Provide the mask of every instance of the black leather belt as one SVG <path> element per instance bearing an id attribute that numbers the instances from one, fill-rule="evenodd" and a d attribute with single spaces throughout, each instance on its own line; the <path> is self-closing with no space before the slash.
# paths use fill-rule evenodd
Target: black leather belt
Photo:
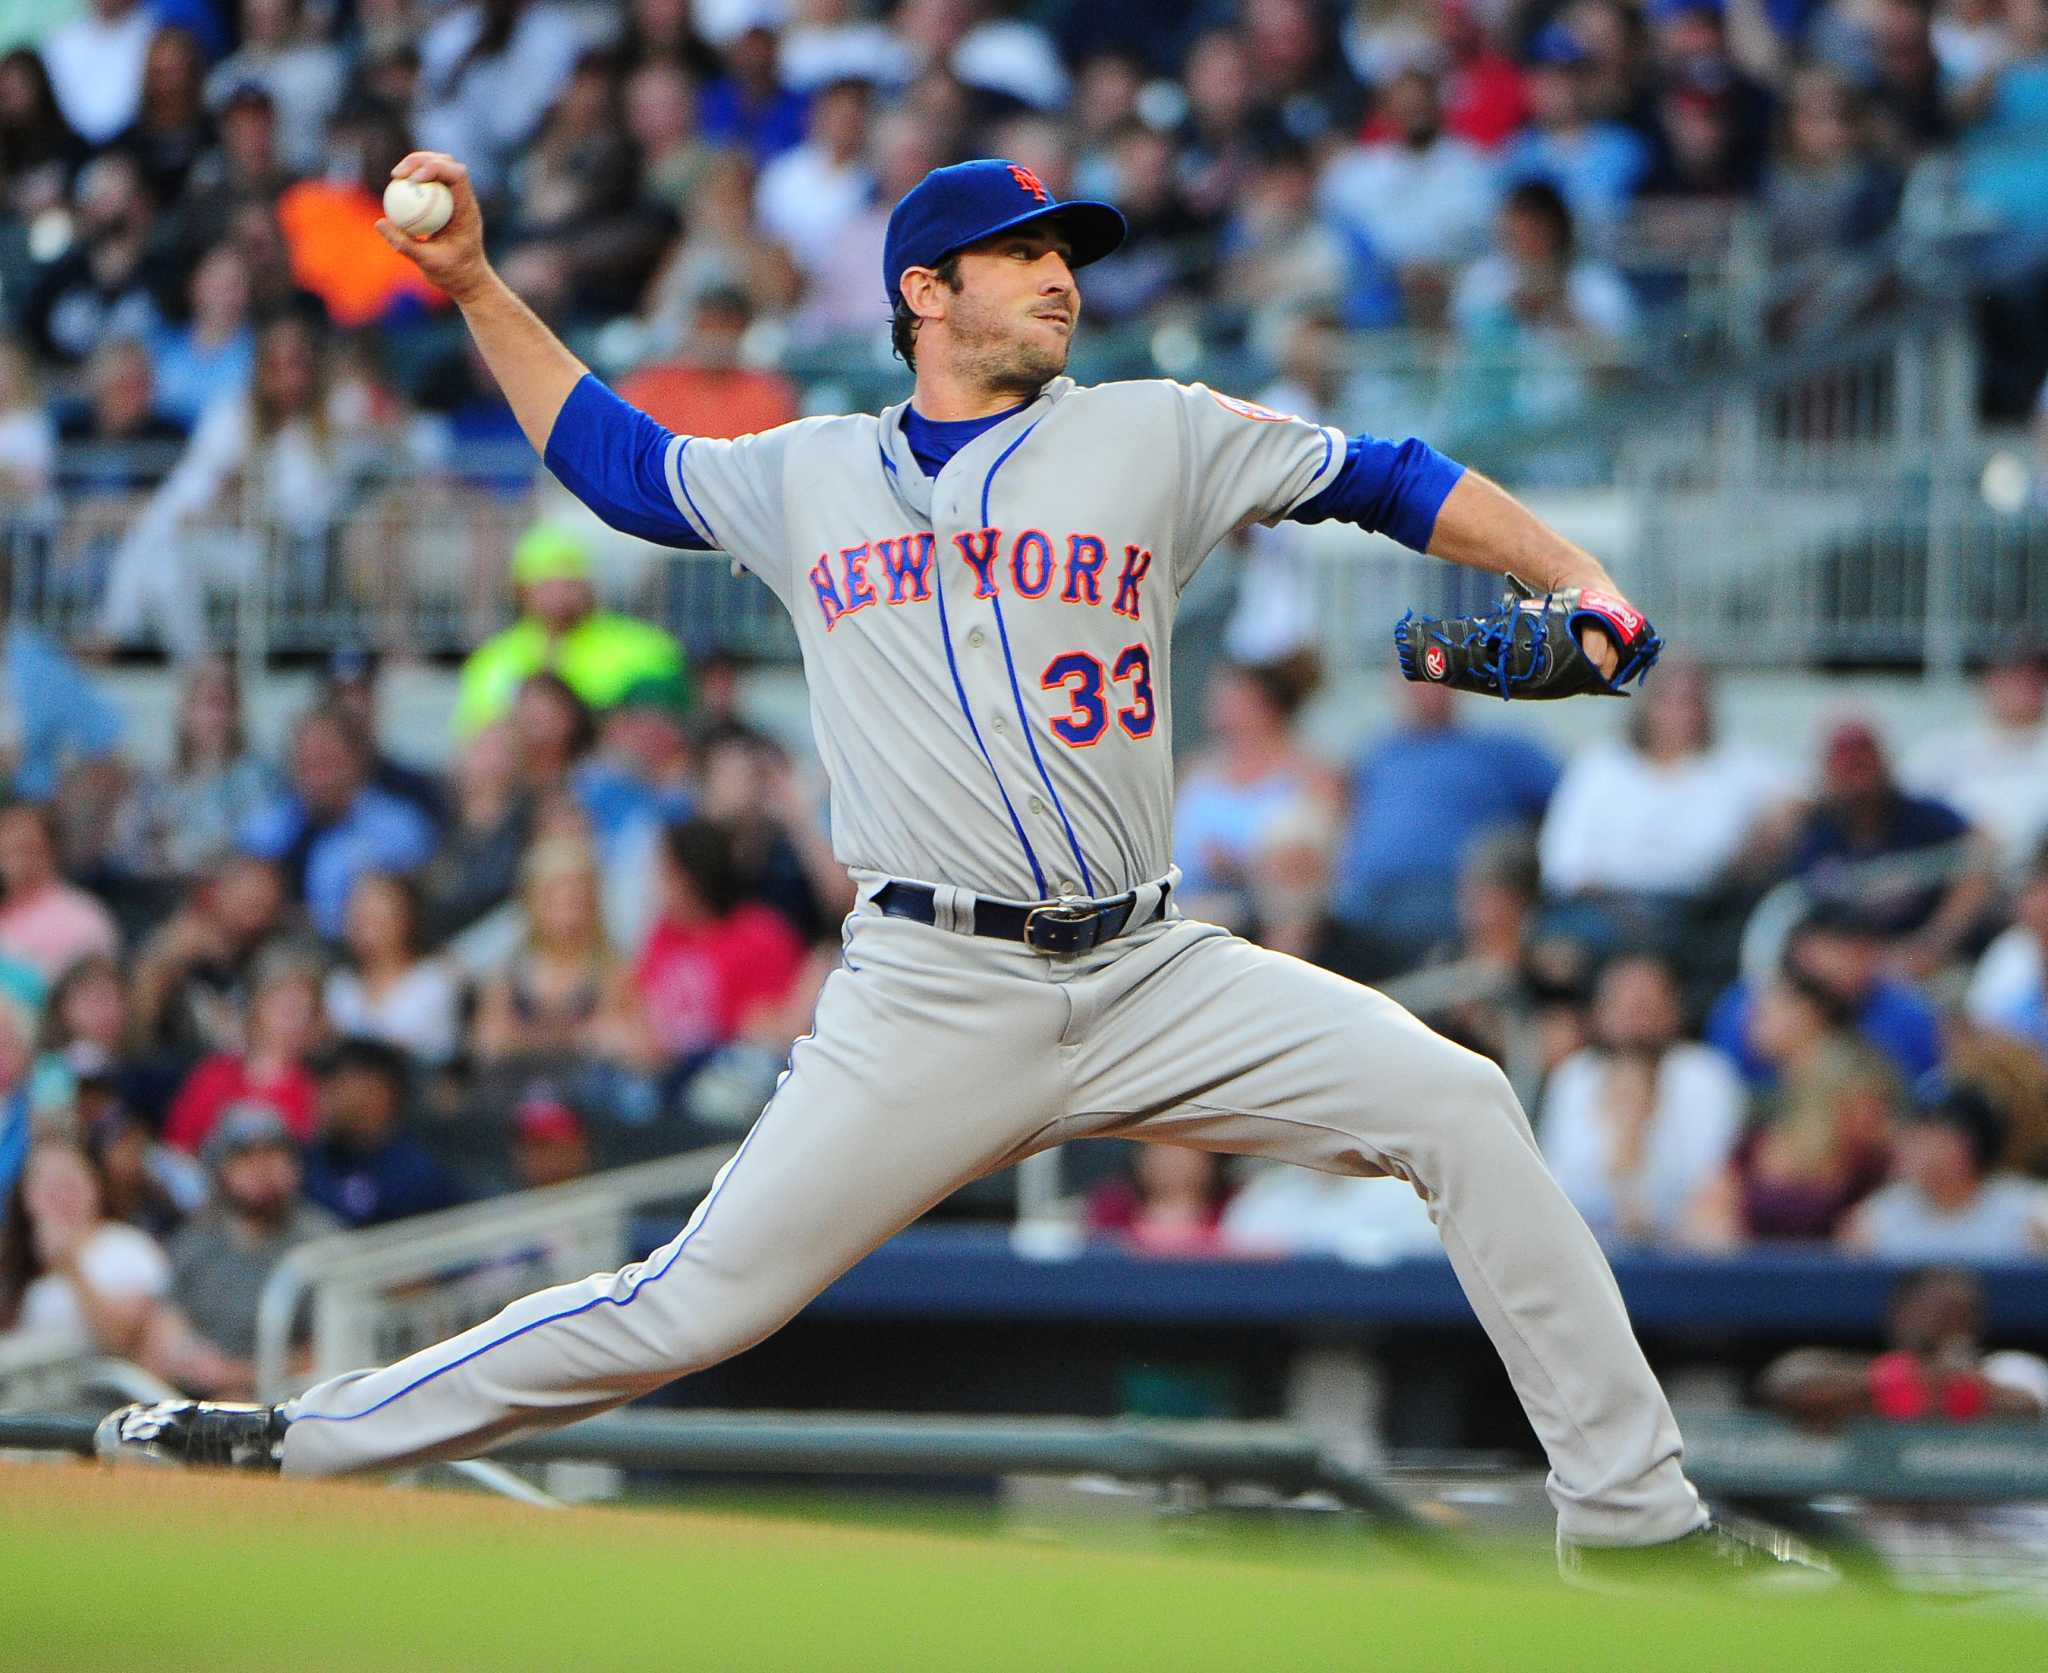
<path id="1" fill-rule="evenodd" d="M 1031 903 L 1007 903 L 978 897 L 973 908 L 973 935 L 1018 942 L 1044 954 L 1069 955 L 1088 951 L 1117 936 L 1128 926 L 1137 903 L 1136 890 L 1108 900 L 1073 900 Z M 935 890 L 929 885 L 891 880 L 872 897 L 883 914 L 931 925 L 936 923 Z M 1163 913 L 1171 884 L 1162 886 L 1153 919 Z"/>

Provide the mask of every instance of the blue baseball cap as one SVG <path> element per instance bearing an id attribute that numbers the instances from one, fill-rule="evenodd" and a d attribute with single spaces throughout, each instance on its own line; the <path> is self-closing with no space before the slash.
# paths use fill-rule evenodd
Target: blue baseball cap
<path id="1" fill-rule="evenodd" d="M 1106 203 L 1083 200 L 1057 201 L 1033 171 L 1006 159 L 978 159 L 933 170 L 894 206 L 887 229 L 884 256 L 885 295 L 894 305 L 903 272 L 912 267 L 932 267 L 952 253 L 981 240 L 1041 220 L 1055 221 L 1072 246 L 1071 267 L 1079 268 L 1112 253 L 1125 239 L 1128 229 L 1122 213 Z"/>

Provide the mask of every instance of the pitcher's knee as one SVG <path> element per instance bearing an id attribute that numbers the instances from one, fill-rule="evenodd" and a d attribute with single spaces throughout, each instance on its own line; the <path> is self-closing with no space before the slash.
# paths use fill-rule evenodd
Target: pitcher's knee
<path id="1" fill-rule="evenodd" d="M 777 1330 L 802 1306 L 779 1295 L 748 1295 L 740 1285 L 684 1281 L 660 1298 L 661 1304 L 632 1321 L 640 1358 L 670 1379 L 706 1370 L 751 1348 Z"/>
<path id="2" fill-rule="evenodd" d="M 1446 1043 L 1448 1048 L 1432 1079 L 1436 1094 L 1431 1101 L 1440 1118 L 1430 1125 L 1427 1148 L 1441 1173 L 1443 1164 L 1455 1165 L 1456 1157 L 1506 1148 L 1534 1151 L 1536 1147 L 1531 1126 L 1505 1073 L 1489 1059 Z"/>
<path id="3" fill-rule="evenodd" d="M 1431 1101 L 1466 1112 L 1482 1109 L 1519 1108 L 1505 1074 L 1492 1060 L 1440 1036 L 1431 1035 L 1428 1059 L 1415 1070 L 1415 1077 L 1435 1094 Z"/>

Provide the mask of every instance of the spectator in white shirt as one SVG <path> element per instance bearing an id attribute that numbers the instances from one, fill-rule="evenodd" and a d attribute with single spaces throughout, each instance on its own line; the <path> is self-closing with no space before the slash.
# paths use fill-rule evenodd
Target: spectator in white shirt
<path id="1" fill-rule="evenodd" d="M 1539 1137 L 1552 1173 L 1597 1235 L 1630 1241 L 1661 1242 L 1673 1239 L 1695 1194 L 1724 1167 L 1742 1128 L 1745 1091 L 1735 1066 L 1712 1047 L 1680 1040 L 1680 994 L 1674 974 L 1659 958 L 1627 954 L 1609 963 L 1599 979 L 1593 1013 L 1594 1043 L 1563 1062 L 1551 1078 L 1543 1102 Z"/>
<path id="2" fill-rule="evenodd" d="M 105 1217 L 100 1181 L 84 1152 L 68 1138 L 47 1135 L 32 1147 L 0 1224 L 0 1337 L 19 1335 L 80 1354 L 130 1355 L 142 1339 L 156 1305 L 168 1292 L 171 1267 L 162 1249 L 144 1231 Z"/>
<path id="3" fill-rule="evenodd" d="M 454 971 L 441 960 L 420 955 L 420 896 L 415 884 L 392 873 L 370 872 L 359 877 L 349 895 L 344 930 L 350 965 L 328 975 L 325 1008 L 336 1034 L 373 1039 L 401 1048 L 422 1065 L 439 1068 L 454 1059 L 461 1042 L 460 990 Z"/>
<path id="4" fill-rule="evenodd" d="M 2020 864 L 2038 839 L 2048 835 L 2048 656 L 2031 649 L 2013 649 L 1986 667 L 1979 688 L 1984 714 L 1977 723 L 1965 729 L 1943 729 L 1910 758 L 1903 776 L 1911 789 L 1932 796 L 1956 809 L 1974 826 L 1997 840 L 2006 864 Z"/>
<path id="5" fill-rule="evenodd" d="M 1965 1010 L 1974 1021 L 2000 1033 L 2023 1040 L 2048 1059 L 2048 837 L 2036 849 L 2014 906 L 2014 924 L 1988 946 L 1976 966 L 1966 995 Z"/>
<path id="6" fill-rule="evenodd" d="M 1449 310 L 1460 339 L 1472 349 L 1510 355 L 1509 382 L 1497 395 L 1482 384 L 1467 399 L 1489 399 L 1519 418 L 1554 419 L 1587 403 L 1594 372 L 1620 362 L 1637 322 L 1636 306 L 1623 277 L 1610 264 L 1578 253 L 1573 213 L 1555 185 L 1539 180 L 1525 182 L 1509 191 L 1497 218 L 1497 249 L 1473 263 L 1457 281 Z M 1482 356 L 1477 373 L 1482 379 L 1495 376 Z"/>
<path id="7" fill-rule="evenodd" d="M 905 109 L 886 113 L 874 122 L 872 149 L 880 187 L 837 231 L 834 259 L 821 269 L 806 273 L 802 303 L 790 323 L 793 338 L 811 343 L 847 332 L 882 333 L 887 315 L 876 307 L 873 275 L 882 260 L 890 211 L 895 203 L 930 171 L 949 161 L 945 151 L 926 126 Z"/>
<path id="8" fill-rule="evenodd" d="M 48 412 L 41 403 L 30 358 L 17 340 L 0 336 L 0 509 L 13 511 L 38 506 L 52 484 L 56 458 L 56 431 Z"/>
<path id="9" fill-rule="evenodd" d="M 139 112 L 146 56 L 158 24 L 143 0 L 91 0 L 89 10 L 54 29 L 40 47 L 62 113 L 82 138 L 99 147 L 130 126 Z"/>
<path id="10" fill-rule="evenodd" d="M 807 139 L 779 156 L 763 168 L 756 191 L 756 208 L 763 229 L 783 243 L 806 276 L 822 274 L 839 263 L 838 236 L 873 199 L 876 180 L 867 158 L 870 90 L 863 80 L 843 79 L 818 90 L 807 117 Z"/>
<path id="11" fill-rule="evenodd" d="M 1794 771 L 1778 759 L 1717 738 L 1708 675 L 1696 666 L 1666 663 L 1631 708 L 1629 738 L 1590 746 L 1571 758 L 1547 811 L 1539 844 L 1546 892 L 1560 896 L 1636 896 L 1682 901 L 1704 898 L 1734 868 L 1766 815 L 1782 806 L 1798 786 Z"/>
<path id="12" fill-rule="evenodd" d="M 1339 152 L 1323 173 L 1320 197 L 1323 211 L 1363 235 L 1377 254 L 1400 269 L 1405 288 L 1426 281 L 1441 294 L 1449 271 L 1479 256 L 1484 248 L 1496 197 L 1490 166 L 1475 145 L 1445 133 L 1437 78 L 1424 68 L 1410 67 L 1391 79 L 1380 95 L 1379 114 L 1391 132 L 1383 138 Z"/>
<path id="13" fill-rule="evenodd" d="M 2002 1168 L 2009 1128 L 2006 1118 L 1983 1090 L 1969 1084 L 1938 1082 L 1922 1090 L 1897 1137 L 1893 1180 L 1856 1207 L 1838 1235 L 1843 1246 L 1892 1259 L 1926 1261 L 2013 1259 L 2048 1251 L 2048 1199 L 2041 1184 Z"/>
<path id="14" fill-rule="evenodd" d="M 1219 1230 L 1225 1246 L 1248 1255 L 1333 1255 L 1366 1265 L 1415 1255 L 1443 1252 L 1428 1205 L 1405 1180 L 1392 1177 L 1341 1176 L 1277 1163 L 1262 1166 L 1225 1207 Z"/>
<path id="15" fill-rule="evenodd" d="M 507 166 L 537 131 L 573 71 L 582 47 L 578 26 L 565 8 L 548 0 L 475 0 L 443 12 L 427 29 L 420 42 L 420 102 L 414 113 L 415 137 L 422 148 L 444 151 L 463 159 L 479 192 L 489 194 L 501 187 Z"/>
<path id="16" fill-rule="evenodd" d="M 784 85 L 798 91 L 811 91 L 851 75 L 895 91 L 909 82 L 915 65 L 909 48 L 884 22 L 871 18 L 855 18 L 853 0 L 795 0 L 792 19 L 779 40 L 779 69 Z"/>
<path id="17" fill-rule="evenodd" d="M 240 0 L 240 47 L 211 71 L 206 82 L 207 103 L 217 113 L 239 89 L 254 86 L 268 94 L 277 117 L 280 154 L 291 169 L 308 174 L 319 172 L 326 163 L 326 127 L 347 87 L 342 53 L 331 42 L 307 37 L 303 27 L 303 0 Z"/>
<path id="18" fill-rule="evenodd" d="M 1056 47 L 1044 29 L 1020 19 L 990 15 L 995 9 L 990 0 L 903 0 L 891 22 L 894 33 L 907 42 L 923 68 L 945 65 L 965 86 L 1003 94 L 1040 110 L 1056 110 L 1066 105 L 1070 83 Z"/>
<path id="19" fill-rule="evenodd" d="M 328 542 L 371 455 L 362 427 L 348 425 L 346 402 L 330 383 L 330 364 L 324 346 L 303 321 L 288 316 L 269 323 L 258 339 L 255 374 L 247 396 L 218 400 L 201 421 L 182 460 L 131 526 L 113 560 L 102 610 L 102 631 L 116 644 L 137 642 L 153 632 L 181 659 L 206 650 L 206 586 L 215 579 L 236 581 L 253 572 L 263 535 L 275 532 L 302 587 L 325 574 Z M 187 532 L 210 521 L 216 532 L 202 542 Z"/>

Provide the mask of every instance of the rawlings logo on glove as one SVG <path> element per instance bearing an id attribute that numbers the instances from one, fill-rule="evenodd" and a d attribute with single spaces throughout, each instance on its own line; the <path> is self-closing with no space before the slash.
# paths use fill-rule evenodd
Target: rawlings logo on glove
<path id="1" fill-rule="evenodd" d="M 1394 630 L 1397 654 L 1404 677 L 1502 697 L 1541 700 L 1596 694 L 1621 696 L 1655 664 L 1663 643 L 1642 614 L 1612 592 L 1574 588 L 1538 595 L 1510 574 L 1511 591 L 1496 611 L 1476 616 L 1442 619 L 1405 614 Z M 1596 625 L 1613 643 L 1618 659 L 1613 677 L 1605 675 L 1579 642 L 1581 628 Z"/>

